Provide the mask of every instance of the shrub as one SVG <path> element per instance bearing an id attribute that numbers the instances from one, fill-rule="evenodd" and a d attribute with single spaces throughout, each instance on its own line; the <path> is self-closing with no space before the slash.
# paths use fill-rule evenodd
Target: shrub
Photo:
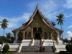
<path id="1" fill-rule="evenodd" d="M 67 52 L 72 52 L 72 44 L 67 44 L 66 47 Z"/>
<path id="2" fill-rule="evenodd" d="M 56 50 L 55 46 L 51 46 L 54 53 Z"/>
<path id="3" fill-rule="evenodd" d="M 8 52 L 9 48 L 9 45 L 7 44 L 5 44 L 3 48 L 3 53 L 4 53 Z"/>
<path id="4" fill-rule="evenodd" d="M 67 54 L 67 52 L 65 51 L 60 51 L 59 54 Z"/>

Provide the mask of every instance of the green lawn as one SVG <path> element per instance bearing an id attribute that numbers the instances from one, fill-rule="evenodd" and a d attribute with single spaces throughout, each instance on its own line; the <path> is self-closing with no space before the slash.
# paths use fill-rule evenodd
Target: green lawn
<path id="1" fill-rule="evenodd" d="M 15 54 L 13 52 L 9 52 L 5 53 L 0 52 L 0 54 Z"/>

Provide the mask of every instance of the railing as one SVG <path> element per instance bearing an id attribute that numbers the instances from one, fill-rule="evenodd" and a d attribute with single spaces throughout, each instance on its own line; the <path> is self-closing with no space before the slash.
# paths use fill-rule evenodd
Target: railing
<path id="1" fill-rule="evenodd" d="M 5 46 L 5 44 L 14 45 L 19 45 L 21 43 L 4 43 Z"/>
<path id="2" fill-rule="evenodd" d="M 44 39 L 43 44 L 43 46 L 53 46 L 53 41 L 52 40 Z M 31 46 L 32 42 L 32 40 L 30 39 L 27 40 L 27 39 L 23 40 L 22 41 L 22 45 L 25 46 Z M 34 40 L 34 45 L 35 45 L 39 44 L 40 42 L 40 40 Z M 37 43 L 38 44 L 36 44 L 36 43 Z"/>
<path id="3" fill-rule="evenodd" d="M 30 46 L 32 42 L 32 40 L 28 39 L 29 40 L 26 39 L 24 40 L 22 40 L 22 46 Z"/>
<path id="4" fill-rule="evenodd" d="M 53 46 L 53 41 L 51 40 L 47 40 L 49 39 L 45 40 L 44 38 L 43 46 Z"/>
<path id="5" fill-rule="evenodd" d="M 56 50 L 57 51 L 55 52 L 66 51 L 65 46 L 67 45 L 63 45 L 59 44 L 61 45 L 55 45 Z"/>
<path id="6" fill-rule="evenodd" d="M 22 47 L 22 43 L 20 43 L 19 47 L 18 52 L 21 52 Z"/>

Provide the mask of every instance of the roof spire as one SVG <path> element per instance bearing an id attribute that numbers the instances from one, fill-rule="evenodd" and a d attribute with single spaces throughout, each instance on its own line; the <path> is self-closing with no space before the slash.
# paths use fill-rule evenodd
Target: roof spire
<path id="1" fill-rule="evenodd" d="M 38 8 L 38 4 L 37 2 L 36 8 Z"/>
<path id="2" fill-rule="evenodd" d="M 38 8 L 38 0 L 37 1 L 36 8 Z"/>

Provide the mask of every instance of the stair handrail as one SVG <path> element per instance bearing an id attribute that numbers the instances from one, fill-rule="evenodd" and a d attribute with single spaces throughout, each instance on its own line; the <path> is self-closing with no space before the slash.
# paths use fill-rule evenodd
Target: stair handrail
<path id="1" fill-rule="evenodd" d="M 19 46 L 18 52 L 21 52 L 22 46 L 22 41 Z"/>
<path id="2" fill-rule="evenodd" d="M 31 44 L 32 47 L 34 44 L 34 39 L 32 39 Z"/>

